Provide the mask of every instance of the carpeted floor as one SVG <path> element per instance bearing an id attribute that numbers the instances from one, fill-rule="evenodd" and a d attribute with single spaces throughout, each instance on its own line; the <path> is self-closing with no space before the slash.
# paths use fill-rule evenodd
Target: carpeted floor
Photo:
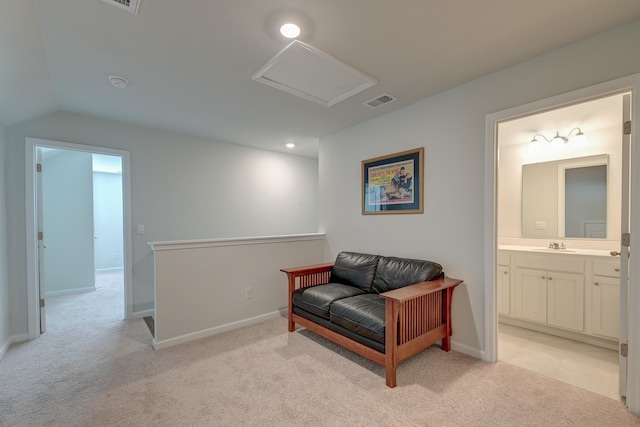
<path id="1" fill-rule="evenodd" d="M 385 387 L 383 368 L 306 330 L 288 333 L 285 319 L 279 318 L 217 336 L 155 352 L 152 348 L 149 330 L 143 319 L 123 321 L 120 316 L 100 314 L 98 309 L 83 309 L 75 298 L 58 296 L 59 301 L 49 301 L 50 329 L 41 338 L 11 347 L 0 364 L 0 426 L 354 426 L 640 426 L 640 420 L 627 412 L 622 403 L 505 363 L 488 364 L 456 352 L 445 353 L 436 346 L 399 365 L 397 389 Z M 99 303 L 109 297 L 110 290 L 99 290 L 76 298 Z"/>

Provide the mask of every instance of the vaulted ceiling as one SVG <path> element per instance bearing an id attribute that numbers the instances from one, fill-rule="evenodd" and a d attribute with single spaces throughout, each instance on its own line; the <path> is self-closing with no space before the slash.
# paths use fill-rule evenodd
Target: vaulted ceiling
<path id="1" fill-rule="evenodd" d="M 640 19 L 640 2 L 636 0 L 480 0 L 405 0 L 383 1 L 359 0 L 141 0 L 137 15 L 129 13 L 100 0 L 0 0 L 0 124 L 5 127 L 56 111 L 68 111 L 232 143 L 285 152 L 287 142 L 297 143 L 295 154 L 315 157 L 319 137 L 389 112 L 458 85 L 598 33 Z M 254 81 L 250 76 L 292 41 L 278 34 L 278 23 L 291 18 L 303 28 L 298 39 L 377 79 L 377 84 L 329 108 Z M 365 102 L 386 92 L 398 99 L 375 110 L 365 106 Z M 107 77 L 116 74 L 127 78 L 131 84 L 123 90 L 111 86 Z"/>

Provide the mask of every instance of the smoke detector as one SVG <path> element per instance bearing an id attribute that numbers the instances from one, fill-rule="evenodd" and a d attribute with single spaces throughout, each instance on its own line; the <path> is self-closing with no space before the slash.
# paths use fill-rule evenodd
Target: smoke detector
<path id="1" fill-rule="evenodd" d="M 140 2 L 140 0 L 101 0 L 116 7 L 129 12 L 133 14 L 137 14 Z"/>
<path id="2" fill-rule="evenodd" d="M 370 107 L 371 108 L 377 108 L 385 104 L 396 100 L 395 99 L 394 97 L 388 94 L 384 94 L 375 98 L 364 103 L 366 105 Z"/>
<path id="3" fill-rule="evenodd" d="M 117 88 L 124 88 L 128 86 L 129 82 L 126 78 L 118 76 L 112 75 L 108 77 L 108 78 L 112 85 Z"/>

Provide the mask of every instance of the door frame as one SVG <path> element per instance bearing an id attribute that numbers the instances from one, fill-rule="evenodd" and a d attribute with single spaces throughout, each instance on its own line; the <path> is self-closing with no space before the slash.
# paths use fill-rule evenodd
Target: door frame
<path id="1" fill-rule="evenodd" d="M 133 317 L 132 290 L 132 241 L 130 159 L 130 155 L 128 151 L 109 148 L 27 137 L 25 141 L 25 181 L 26 229 L 27 281 L 27 295 L 28 339 L 33 339 L 40 336 L 40 309 L 38 283 L 38 269 L 37 244 L 38 218 L 36 208 L 36 147 L 41 147 L 85 152 L 122 157 L 123 213 L 124 289 L 124 319 L 129 319 Z"/>
<path id="2" fill-rule="evenodd" d="M 623 92 L 630 92 L 632 96 L 632 142 L 640 130 L 640 73 L 511 108 L 487 115 L 485 122 L 485 180 L 484 267 L 485 323 L 484 361 L 497 362 L 498 350 L 497 277 L 497 257 L 498 243 L 497 228 L 498 142 L 497 128 L 499 122 L 543 112 Z M 628 310 L 628 360 L 626 405 L 633 414 L 640 415 L 640 310 Z M 640 250 L 631 251 L 630 262 L 630 274 L 628 303 L 630 307 L 640 307 Z M 640 196 L 631 199 L 631 247 L 640 248 Z M 631 157 L 631 192 L 640 187 L 640 149 L 634 150 L 632 144 Z"/>

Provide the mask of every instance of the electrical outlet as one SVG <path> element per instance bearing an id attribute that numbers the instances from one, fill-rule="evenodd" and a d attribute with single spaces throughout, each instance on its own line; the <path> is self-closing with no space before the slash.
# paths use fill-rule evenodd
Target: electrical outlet
<path id="1" fill-rule="evenodd" d="M 247 287 L 245 290 L 245 295 L 246 299 L 250 299 L 253 298 L 253 288 L 251 287 Z"/>

